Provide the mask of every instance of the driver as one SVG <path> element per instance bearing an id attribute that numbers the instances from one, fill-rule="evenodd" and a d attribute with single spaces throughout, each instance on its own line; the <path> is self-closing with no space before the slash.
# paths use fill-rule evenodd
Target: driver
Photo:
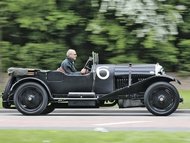
<path id="1" fill-rule="evenodd" d="M 67 74 L 69 74 L 76 73 L 77 71 L 75 67 L 74 61 L 76 60 L 77 56 L 77 54 L 75 50 L 73 49 L 69 49 L 66 54 L 67 57 L 66 58 L 61 64 L 61 65 L 57 70 L 61 72 L 63 72 Z M 88 70 L 84 68 L 80 71 L 81 74 L 85 74 L 89 71 Z"/>

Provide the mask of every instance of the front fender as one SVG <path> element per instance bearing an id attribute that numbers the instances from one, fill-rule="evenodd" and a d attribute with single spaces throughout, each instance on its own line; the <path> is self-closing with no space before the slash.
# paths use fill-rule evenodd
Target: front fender
<path id="1" fill-rule="evenodd" d="M 181 84 L 181 82 L 173 77 L 172 76 L 164 75 L 158 75 L 156 76 L 152 76 L 139 82 L 132 84 L 129 88 L 131 93 L 132 92 L 136 91 L 141 92 L 146 91 L 147 88 L 152 84 L 158 82 L 166 82 L 170 83 L 168 82 L 174 82 L 172 81 L 179 83 L 177 84 Z"/>
<path id="2" fill-rule="evenodd" d="M 134 83 L 129 86 L 126 86 L 122 88 L 116 90 L 103 96 L 98 99 L 102 100 L 113 99 L 118 99 L 119 97 L 119 95 L 125 95 L 132 94 L 140 92 L 145 92 L 148 87 L 152 84 L 156 82 L 169 82 L 167 83 L 174 81 L 175 81 L 179 84 L 181 84 L 181 82 L 173 77 L 166 75 L 160 75 L 158 76 L 152 76 L 141 81 Z"/>
<path id="3" fill-rule="evenodd" d="M 27 77 L 25 78 L 24 78 L 20 80 L 19 80 L 13 84 L 13 85 L 10 90 L 10 92 L 11 92 L 17 88 L 15 87 L 17 87 L 21 84 L 25 82 L 32 82 L 30 81 L 36 82 L 40 84 L 45 88 L 49 95 L 52 100 L 53 98 L 50 90 L 46 84 L 46 83 L 39 79 L 32 77 Z"/>
<path id="4" fill-rule="evenodd" d="M 167 75 L 161 75 L 157 76 L 153 76 L 149 78 L 147 78 L 147 81 L 154 82 L 161 81 L 170 82 L 174 81 L 178 83 L 179 84 L 181 84 L 181 82 L 175 78 L 171 76 Z M 145 81 L 146 81 L 146 80 L 145 79 Z"/>

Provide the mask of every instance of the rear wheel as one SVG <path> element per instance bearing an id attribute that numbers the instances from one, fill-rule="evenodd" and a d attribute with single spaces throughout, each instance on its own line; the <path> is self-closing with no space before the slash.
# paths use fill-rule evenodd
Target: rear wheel
<path id="1" fill-rule="evenodd" d="M 50 104 L 50 106 L 49 104 L 41 114 L 42 115 L 46 115 L 54 111 L 55 109 L 55 108 L 54 104 Z"/>
<path id="2" fill-rule="evenodd" d="M 46 108 L 48 103 L 48 96 L 46 91 L 40 84 L 33 82 L 26 82 L 28 83 L 23 83 L 23 84 L 19 86 L 15 92 L 14 97 L 14 102 L 16 107 L 18 111 L 25 115 L 38 115 L 42 113 Z"/>
<path id="3" fill-rule="evenodd" d="M 147 109 L 153 114 L 159 116 L 166 116 L 172 114 L 177 108 L 179 104 L 179 100 L 180 100 L 178 92 L 174 86 L 169 83 L 165 82 L 159 82 L 152 84 L 146 91 L 144 97 L 144 102 Z"/>

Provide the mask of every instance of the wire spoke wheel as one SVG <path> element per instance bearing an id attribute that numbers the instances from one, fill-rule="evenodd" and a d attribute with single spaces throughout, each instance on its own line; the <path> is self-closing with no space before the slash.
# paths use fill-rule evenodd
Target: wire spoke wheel
<path id="1" fill-rule="evenodd" d="M 15 105 L 18 110 L 19 111 L 23 114 L 28 115 L 39 115 L 46 107 L 48 102 L 48 98 L 47 93 L 43 87 L 39 84 L 32 82 L 27 82 L 29 83 L 25 83 L 19 86 L 15 93 L 14 98 Z"/>
<path id="2" fill-rule="evenodd" d="M 169 115 L 174 112 L 177 108 L 179 104 L 179 95 L 175 87 L 169 83 L 163 82 L 158 82 L 153 84 L 147 89 L 145 93 L 145 97 L 144 99 L 145 105 L 150 112 L 155 115 L 165 116 Z"/>

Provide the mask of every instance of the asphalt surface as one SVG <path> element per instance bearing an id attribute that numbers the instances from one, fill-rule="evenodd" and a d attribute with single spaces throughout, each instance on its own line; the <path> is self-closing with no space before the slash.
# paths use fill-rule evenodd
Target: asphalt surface
<path id="1" fill-rule="evenodd" d="M 14 109 L 0 109 L 0 129 L 41 129 L 76 130 L 91 130 L 103 132 L 106 132 L 114 130 L 148 130 L 181 131 L 190 131 L 190 109 L 179 109 L 175 112 L 169 116 L 165 116 L 163 117 L 159 116 L 155 116 L 150 113 L 144 108 L 130 108 L 126 109 L 110 108 L 98 109 L 57 109 L 50 114 L 42 116 L 25 116 L 20 113 Z"/>

